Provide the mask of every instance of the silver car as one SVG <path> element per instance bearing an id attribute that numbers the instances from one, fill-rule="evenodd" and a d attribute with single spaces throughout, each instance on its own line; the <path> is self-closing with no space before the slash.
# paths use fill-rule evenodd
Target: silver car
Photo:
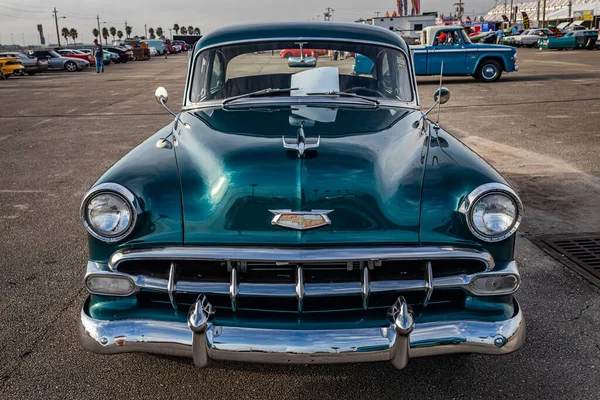
<path id="1" fill-rule="evenodd" d="M 40 50 L 32 52 L 32 55 L 40 59 L 44 59 L 48 60 L 49 66 L 49 70 L 65 70 L 69 72 L 74 72 L 84 70 L 90 66 L 90 62 L 82 59 L 65 57 L 62 56 L 56 52 L 51 50 Z"/>
<path id="2" fill-rule="evenodd" d="M 549 29 L 545 28 L 540 29 L 533 29 L 524 31 L 521 35 L 513 36 L 512 39 L 512 44 L 513 44 L 519 47 L 531 47 L 538 48 L 538 39 L 556 35 Z"/>
<path id="3" fill-rule="evenodd" d="M 48 60 L 44 59 L 39 59 L 33 56 L 28 56 L 27 54 L 16 52 L 0 52 L 0 57 L 17 57 L 21 59 L 21 62 L 25 69 L 21 74 L 26 73 L 29 75 L 34 75 L 39 72 L 43 72 L 49 68 Z"/>

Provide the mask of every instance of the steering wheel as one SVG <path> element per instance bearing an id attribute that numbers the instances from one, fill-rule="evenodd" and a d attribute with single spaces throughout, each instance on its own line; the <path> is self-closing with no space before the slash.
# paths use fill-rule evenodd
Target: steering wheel
<path id="1" fill-rule="evenodd" d="M 359 95 L 363 96 L 378 97 L 385 97 L 382 93 L 375 89 L 373 89 L 365 87 L 353 87 L 344 91 L 346 93 L 350 93 Z"/>

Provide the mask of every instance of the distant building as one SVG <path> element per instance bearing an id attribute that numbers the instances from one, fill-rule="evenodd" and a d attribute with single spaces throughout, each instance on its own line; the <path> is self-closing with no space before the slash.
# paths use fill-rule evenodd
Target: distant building
<path id="1" fill-rule="evenodd" d="M 546 24 L 563 27 L 571 23 L 575 25 L 582 25 L 588 28 L 598 28 L 600 25 L 600 0 L 571 0 L 571 15 L 569 15 L 569 0 L 547 0 L 546 5 Z M 532 27 L 540 27 L 543 17 L 543 1 L 528 1 L 524 2 L 513 3 L 514 8 L 512 14 L 510 8 L 510 4 L 507 8 L 503 3 L 491 9 L 484 17 L 485 21 L 502 21 L 505 14 L 509 19 L 511 15 L 516 15 L 516 21 L 510 21 L 518 24 L 523 22 L 522 12 L 527 12 Z"/>
<path id="2" fill-rule="evenodd" d="M 413 43 L 420 38 L 421 31 L 425 28 L 430 26 L 434 26 L 437 15 L 434 13 L 429 13 L 429 15 L 401 16 L 391 17 L 374 17 L 362 22 L 394 31 L 406 40 L 409 44 Z"/>

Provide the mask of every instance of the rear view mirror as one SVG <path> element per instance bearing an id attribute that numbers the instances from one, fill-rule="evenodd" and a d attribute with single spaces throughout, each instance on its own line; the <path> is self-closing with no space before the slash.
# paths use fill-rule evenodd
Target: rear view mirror
<path id="1" fill-rule="evenodd" d="M 314 57 L 291 57 L 289 58 L 288 59 L 288 66 L 291 68 L 312 68 L 316 67 L 317 63 L 317 59 Z"/>

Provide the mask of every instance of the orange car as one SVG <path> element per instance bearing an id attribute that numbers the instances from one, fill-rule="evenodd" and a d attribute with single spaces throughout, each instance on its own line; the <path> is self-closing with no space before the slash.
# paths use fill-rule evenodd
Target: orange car
<path id="1" fill-rule="evenodd" d="M 296 48 L 292 49 L 283 49 L 280 53 L 280 58 L 300 57 L 300 50 L 299 48 Z M 310 49 L 306 48 L 304 49 L 303 50 L 304 56 L 313 56 L 317 57 L 320 55 L 327 55 L 328 51 L 327 50 L 315 49 Z"/>
<path id="2" fill-rule="evenodd" d="M 19 74 L 24 72 L 24 68 L 21 61 L 19 57 L 0 57 L 0 75 L 1 79 L 6 79 L 16 73 Z"/>

